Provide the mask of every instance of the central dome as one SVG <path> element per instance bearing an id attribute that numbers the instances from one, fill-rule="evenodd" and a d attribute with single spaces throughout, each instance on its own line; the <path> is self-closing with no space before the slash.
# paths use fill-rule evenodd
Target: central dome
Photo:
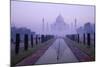
<path id="1" fill-rule="evenodd" d="M 59 36 L 65 36 L 66 35 L 68 31 L 67 32 L 68 26 L 69 25 L 64 22 L 64 19 L 61 14 L 59 14 L 56 19 L 54 23 L 52 24 L 51 29 L 52 33 Z"/>
<path id="2" fill-rule="evenodd" d="M 60 13 L 56 19 L 55 25 L 56 24 L 60 23 L 58 24 L 64 24 L 65 25 L 64 19 L 63 18 L 61 14 Z"/>

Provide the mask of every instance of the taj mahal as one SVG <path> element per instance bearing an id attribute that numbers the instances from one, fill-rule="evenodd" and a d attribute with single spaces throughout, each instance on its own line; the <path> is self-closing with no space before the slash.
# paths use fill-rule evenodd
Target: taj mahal
<path id="1" fill-rule="evenodd" d="M 69 25 L 65 23 L 65 22 L 61 14 L 59 14 L 57 18 L 56 17 L 56 21 L 51 25 L 51 30 L 53 34 L 61 36 L 64 35 L 66 35 L 67 32 L 68 34 L 67 29 L 69 29 Z"/>
<path id="2" fill-rule="evenodd" d="M 65 19 L 60 13 L 56 18 L 54 22 L 52 23 L 54 24 L 48 25 L 47 23 L 46 27 L 47 25 L 46 29 L 48 30 L 44 31 L 48 33 L 50 30 L 50 33 L 56 36 L 66 36 L 64 35 L 69 34 L 73 33 L 71 32 L 76 33 L 75 30 L 75 24 L 68 24 L 63 20 Z M 44 18 L 43 20 L 43 25 L 44 23 Z M 43 27 L 45 26 L 44 24 Z M 76 20 L 75 21 L 76 23 Z M 48 26 L 49 26 L 49 27 L 48 28 Z"/>

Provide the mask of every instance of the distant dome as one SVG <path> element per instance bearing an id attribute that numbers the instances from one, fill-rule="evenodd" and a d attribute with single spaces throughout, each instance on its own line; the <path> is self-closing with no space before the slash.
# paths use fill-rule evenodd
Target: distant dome
<path id="1" fill-rule="evenodd" d="M 56 23 L 58 23 L 65 24 L 64 19 L 60 13 L 56 19 Z"/>
<path id="2" fill-rule="evenodd" d="M 59 36 L 65 36 L 66 35 L 68 31 L 67 32 L 68 28 L 68 23 L 67 25 L 64 21 L 64 19 L 61 14 L 59 14 L 56 19 L 54 23 L 52 24 L 51 29 L 52 33 Z"/>

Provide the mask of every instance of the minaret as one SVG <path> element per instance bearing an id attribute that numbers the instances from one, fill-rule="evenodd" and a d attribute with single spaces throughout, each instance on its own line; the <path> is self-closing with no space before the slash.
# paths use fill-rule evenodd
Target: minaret
<path id="1" fill-rule="evenodd" d="M 70 34 L 72 34 L 74 30 L 74 25 L 72 21 L 70 24 Z"/>
<path id="2" fill-rule="evenodd" d="M 77 28 L 77 19 L 75 17 L 75 32 L 78 33 L 76 32 Z"/>
<path id="3" fill-rule="evenodd" d="M 77 26 L 77 19 L 75 17 L 75 30 Z"/>
<path id="4" fill-rule="evenodd" d="M 42 34 L 44 34 L 45 30 L 44 31 L 45 27 L 44 22 L 44 17 L 42 20 Z"/>
<path id="5" fill-rule="evenodd" d="M 49 26 L 47 21 L 46 31 L 48 35 L 49 30 Z"/>

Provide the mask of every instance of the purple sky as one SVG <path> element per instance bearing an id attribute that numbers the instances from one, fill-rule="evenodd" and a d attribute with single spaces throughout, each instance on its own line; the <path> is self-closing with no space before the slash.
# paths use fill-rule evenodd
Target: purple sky
<path id="1" fill-rule="evenodd" d="M 77 26 L 82 26 L 84 23 L 89 22 L 94 23 L 95 17 L 94 10 L 95 12 L 95 7 L 93 6 L 87 6 L 73 5 L 57 4 L 46 3 L 42 3 L 26 2 L 16 1 L 12 1 L 11 4 L 11 22 L 12 26 L 15 25 L 17 27 L 26 27 L 32 30 L 33 31 L 39 31 L 41 30 L 42 22 L 43 17 L 46 25 L 47 21 L 49 25 L 55 22 L 56 17 L 60 14 L 63 16 L 65 22 L 70 25 L 72 22 L 73 24 L 76 17 L 77 21 Z"/>

